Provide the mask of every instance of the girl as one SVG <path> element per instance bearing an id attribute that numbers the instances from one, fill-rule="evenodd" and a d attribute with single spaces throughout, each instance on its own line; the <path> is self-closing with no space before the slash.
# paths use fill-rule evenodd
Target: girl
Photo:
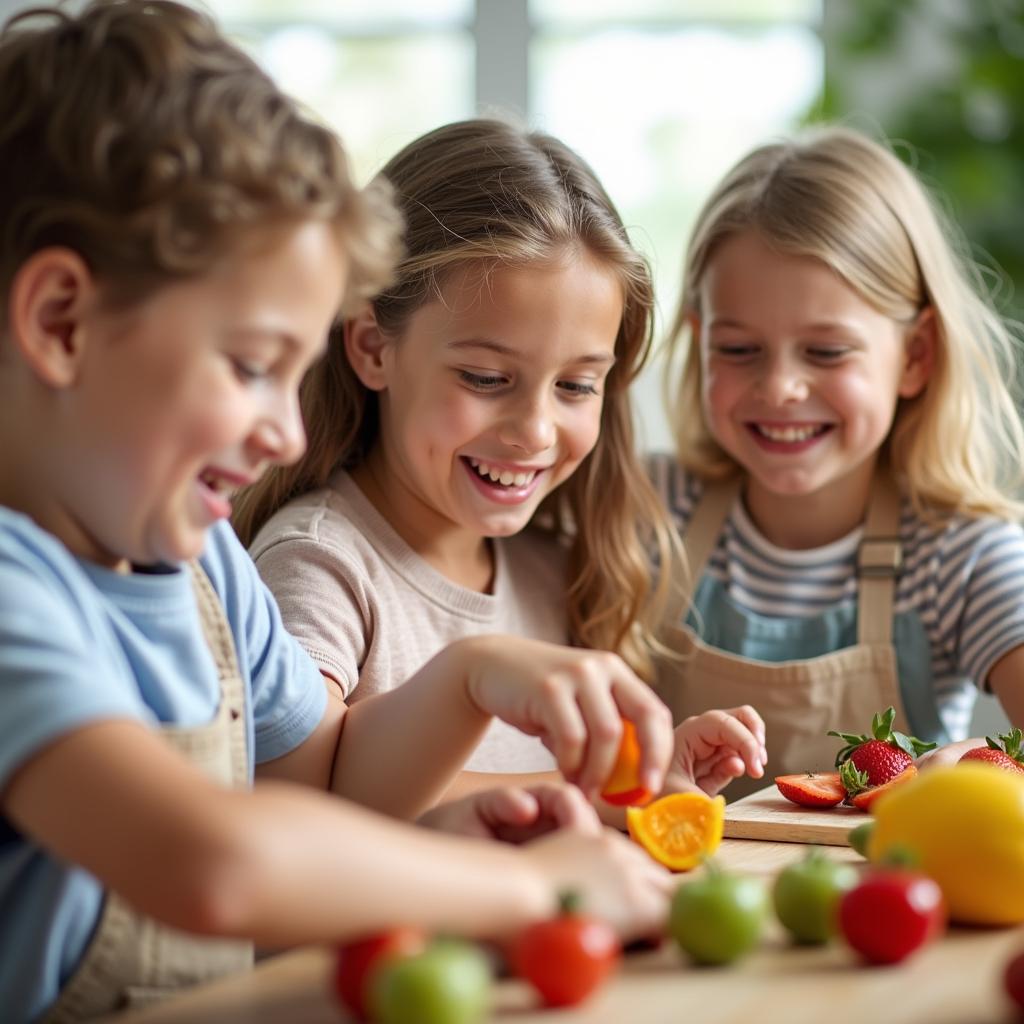
<path id="1" fill-rule="evenodd" d="M 902 163 L 883 147 L 850 130 L 832 129 L 754 150 L 726 175 L 698 216 L 686 262 L 681 303 L 672 336 L 682 373 L 673 411 L 678 456 L 653 460 L 654 481 L 684 534 L 696 589 L 687 627 L 674 630 L 668 643 L 687 657 L 664 665 L 658 685 L 678 716 L 711 703 L 754 702 L 767 721 L 770 774 L 831 767 L 837 747 L 828 729 L 860 732 L 877 712 L 893 704 L 899 728 L 933 741 L 964 740 L 978 686 L 996 693 L 1013 722 L 1024 723 L 1024 535 L 1017 524 L 1024 440 L 1012 392 L 1016 340 L 977 293 L 970 265 L 957 259 L 920 184 Z"/>
<path id="2" fill-rule="evenodd" d="M 0 520 L 0 1000 L 6 1021 L 91 1017 L 251 963 L 253 940 L 269 945 L 338 940 L 401 923 L 495 937 L 553 913 L 558 888 L 570 884 L 626 935 L 650 932 L 664 917 L 670 878 L 637 847 L 607 831 L 575 790 L 547 787 L 501 792 L 431 812 L 431 822 L 482 835 L 561 821 L 578 826 L 518 848 L 428 832 L 377 816 L 338 795 L 411 819 L 436 801 L 495 715 L 541 739 L 567 777 L 590 789 L 605 778 L 616 752 L 620 714 L 637 722 L 648 783 L 660 786 L 670 756 L 671 732 L 664 707 L 619 659 L 526 640 L 474 636 L 445 648 L 400 690 L 345 710 L 327 701 L 322 675 L 291 637 L 227 522 L 231 490 L 304 450 L 297 390 L 342 303 L 381 289 L 397 235 L 382 198 L 354 190 L 337 140 L 302 117 L 266 77 L 198 12 L 158 0 L 100 0 L 73 17 L 55 8 L 15 17 L 0 37 Z"/>
<path id="3" fill-rule="evenodd" d="M 639 674 L 650 674 L 653 630 L 665 597 L 650 590 L 644 543 L 670 558 L 671 540 L 655 495 L 634 455 L 628 389 L 649 351 L 653 299 L 649 274 L 604 190 L 580 158 L 555 139 L 488 119 L 445 125 L 411 143 L 382 168 L 405 220 L 405 252 L 394 283 L 343 328 L 303 387 L 303 410 L 312 435 L 306 456 L 292 467 L 274 470 L 237 502 L 234 523 L 281 608 L 283 620 L 350 704 L 403 683 L 444 644 L 459 637 L 497 631 L 618 652 Z M 497 723 L 468 763 L 463 788 L 555 769 L 550 754 L 535 740 Z M 750 752 L 746 762 L 726 757 L 703 782 L 713 790 L 746 767 L 760 772 L 760 720 L 749 708 L 714 717 L 721 737 Z"/>

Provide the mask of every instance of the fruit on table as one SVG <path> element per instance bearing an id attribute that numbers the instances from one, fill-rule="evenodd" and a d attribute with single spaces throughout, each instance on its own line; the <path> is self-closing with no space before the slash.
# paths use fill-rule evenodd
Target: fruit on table
<path id="1" fill-rule="evenodd" d="M 849 864 L 830 859 L 819 850 L 811 849 L 804 859 L 786 866 L 776 877 L 771 891 L 776 917 L 799 944 L 819 944 L 827 942 L 835 933 L 838 927 L 837 913 L 840 897 L 858 883 L 860 876 L 858 870 Z"/>
<path id="2" fill-rule="evenodd" d="M 884 711 L 873 716 L 871 735 L 850 734 L 831 730 L 826 735 L 839 737 L 846 743 L 838 752 L 834 766 L 838 769 L 849 760 L 858 771 L 867 775 L 866 786 L 880 786 L 899 775 L 917 756 L 937 746 L 934 742 L 925 742 L 892 729 L 892 725 L 895 718 L 895 709 L 891 706 Z"/>
<path id="3" fill-rule="evenodd" d="M 618 806 L 642 805 L 648 803 L 653 795 L 650 791 L 641 785 L 639 776 L 641 755 L 635 727 L 631 721 L 622 719 L 622 734 L 616 761 L 600 795 L 608 803 Z"/>
<path id="4" fill-rule="evenodd" d="M 422 930 L 410 927 L 398 927 L 355 941 L 339 945 L 336 949 L 334 987 L 339 1000 L 359 1019 L 366 1019 L 368 1010 L 367 1001 L 369 989 L 369 980 L 375 970 L 389 959 L 417 954 L 426 948 L 428 937 Z"/>
<path id="5" fill-rule="evenodd" d="M 533 986 L 548 1006 L 570 1006 L 582 1002 L 615 970 L 621 958 L 621 945 L 615 930 L 605 921 L 580 912 L 578 897 L 574 892 L 562 895 L 560 913 L 552 919 L 536 923 L 524 930 L 518 937 L 513 948 L 511 959 L 516 972 Z"/>
<path id="6" fill-rule="evenodd" d="M 917 776 L 918 772 L 915 764 L 909 764 L 899 775 L 881 785 L 859 790 L 851 790 L 849 801 L 857 809 L 865 811 L 871 811 L 877 799 L 891 792 L 894 788 L 907 782 Z M 844 770 L 848 767 L 844 764 Z"/>
<path id="7" fill-rule="evenodd" d="M 832 807 L 837 805 L 846 797 L 846 791 L 841 781 L 839 772 L 807 772 L 805 773 L 775 777 L 774 781 L 781 794 L 787 799 L 798 805 L 812 807 Z"/>
<path id="8" fill-rule="evenodd" d="M 934 880 L 919 872 L 897 867 L 882 867 L 870 871 L 860 882 L 841 897 L 839 904 L 839 926 L 846 941 L 869 962 L 880 964 L 897 963 L 941 933 L 945 926 L 946 914 L 942 891 Z"/>
<path id="9" fill-rule="evenodd" d="M 987 764 L 967 762 L 928 770 L 879 801 L 875 810 L 876 825 L 868 847 L 869 859 L 877 862 L 898 846 L 913 852 L 922 871 L 934 878 L 942 889 L 952 920 L 966 924 L 1000 925 L 1024 922 L 1024 776 L 1000 770 Z"/>
<path id="10" fill-rule="evenodd" d="M 1010 958 L 1004 969 L 1003 976 L 1004 988 L 1011 999 L 1020 1010 L 1024 1011 L 1024 950 Z"/>
<path id="11" fill-rule="evenodd" d="M 723 834 L 725 801 L 722 796 L 710 797 L 702 793 L 672 793 L 643 807 L 627 807 L 627 826 L 630 836 L 647 850 L 655 860 L 674 871 L 685 871 L 693 868 L 718 848 Z"/>
<path id="12" fill-rule="evenodd" d="M 866 859 L 869 841 L 874 829 L 874 821 L 870 820 L 862 823 L 849 831 L 847 835 L 847 839 L 849 846 Z"/>
<path id="13" fill-rule="evenodd" d="M 476 1024 L 487 1019 L 492 1001 L 492 975 L 488 958 L 476 945 L 460 940 L 446 939 L 436 941 L 416 955 L 386 961 L 372 975 L 370 980 L 369 1003 L 373 1020 L 379 1024 Z"/>
<path id="14" fill-rule="evenodd" d="M 1024 774 L 1024 752 L 1021 747 L 1024 736 L 1020 728 L 1014 728 L 1008 733 L 1000 734 L 997 739 L 986 737 L 986 747 L 980 747 L 968 751 L 960 758 L 961 762 L 977 761 L 987 763 L 1005 770 Z"/>
<path id="15" fill-rule="evenodd" d="M 679 886 L 672 900 L 669 918 L 669 932 L 683 951 L 699 964 L 723 964 L 732 962 L 751 950 L 760 938 L 767 915 L 768 899 L 765 886 L 759 878 L 723 872 L 709 862 L 704 875 Z"/>

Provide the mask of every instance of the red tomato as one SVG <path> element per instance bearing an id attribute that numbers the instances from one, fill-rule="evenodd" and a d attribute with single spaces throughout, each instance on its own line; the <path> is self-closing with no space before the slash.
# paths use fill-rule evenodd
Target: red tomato
<path id="1" fill-rule="evenodd" d="M 578 913 L 572 908 L 571 901 L 564 899 L 562 912 L 553 919 L 535 924 L 524 930 L 517 939 L 511 958 L 517 973 L 532 984 L 548 1006 L 571 1006 L 582 1001 L 601 984 L 617 965 L 621 956 L 621 945 L 615 930 L 604 921 Z"/>
<path id="2" fill-rule="evenodd" d="M 1018 1008 L 1024 1012 L 1024 950 L 1010 959 L 1005 968 L 1003 977 L 1005 990 Z"/>
<path id="3" fill-rule="evenodd" d="M 424 950 L 427 944 L 427 936 L 423 931 L 410 927 L 399 927 L 358 940 L 337 946 L 334 980 L 335 991 L 340 1001 L 359 1019 L 366 1020 L 368 1015 L 367 998 L 369 990 L 369 981 L 374 971 L 383 963 L 392 959 L 416 955 Z"/>
<path id="4" fill-rule="evenodd" d="M 839 905 L 839 921 L 841 930 L 848 943 L 869 962 L 882 964 L 899 962 L 942 931 L 946 920 L 946 912 L 941 890 L 935 881 L 924 875 L 900 868 L 881 868 L 867 874 L 859 884 L 844 894 Z"/>

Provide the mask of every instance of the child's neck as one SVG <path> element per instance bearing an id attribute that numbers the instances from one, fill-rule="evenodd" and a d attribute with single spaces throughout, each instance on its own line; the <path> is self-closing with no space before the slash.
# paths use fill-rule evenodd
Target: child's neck
<path id="1" fill-rule="evenodd" d="M 487 539 L 464 529 L 444 518 L 412 492 L 371 455 L 366 462 L 350 471 L 350 475 L 364 495 L 401 538 L 434 569 L 453 582 L 468 589 L 489 593 L 493 588 L 494 566 L 493 548 Z"/>
<path id="2" fill-rule="evenodd" d="M 874 472 L 852 475 L 809 494 L 791 495 L 778 494 L 761 486 L 749 477 L 744 488 L 744 502 L 747 512 L 755 526 L 768 541 L 780 548 L 794 550 L 819 548 L 839 540 L 852 532 L 865 520 Z"/>

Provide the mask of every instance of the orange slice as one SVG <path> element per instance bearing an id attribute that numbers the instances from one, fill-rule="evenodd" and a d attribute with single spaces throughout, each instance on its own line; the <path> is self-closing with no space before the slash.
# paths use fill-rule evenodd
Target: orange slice
<path id="1" fill-rule="evenodd" d="M 631 721 L 622 719 L 622 735 L 616 761 L 601 793 L 601 798 L 608 803 L 617 806 L 641 805 L 649 802 L 653 794 L 641 785 L 639 780 L 640 750 L 635 727 Z"/>
<path id="2" fill-rule="evenodd" d="M 723 834 L 725 800 L 721 795 L 713 798 L 701 793 L 676 793 L 661 798 L 643 808 L 631 807 L 626 810 L 629 835 L 647 850 L 655 860 L 674 871 L 686 871 L 695 867 L 718 848 Z"/>

